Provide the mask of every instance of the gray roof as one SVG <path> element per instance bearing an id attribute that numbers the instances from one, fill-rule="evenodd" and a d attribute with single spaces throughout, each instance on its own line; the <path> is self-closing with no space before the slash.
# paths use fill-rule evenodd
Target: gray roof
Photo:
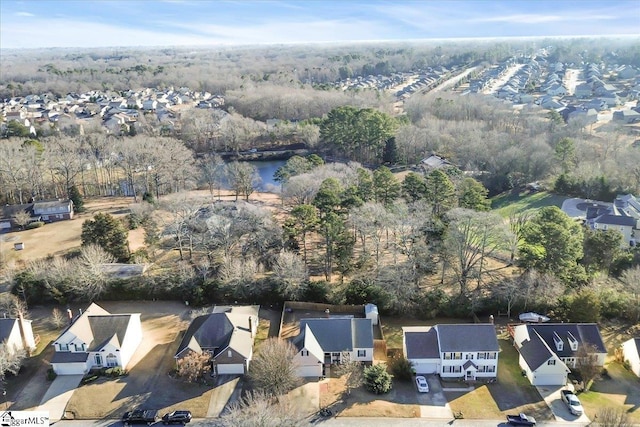
<path id="1" fill-rule="evenodd" d="M 9 339 L 11 333 L 18 319 L 0 318 L 0 343 L 8 339 Z"/>
<path id="2" fill-rule="evenodd" d="M 212 351 L 214 357 L 227 347 L 231 347 L 240 354 L 248 358 L 250 356 L 254 338 L 249 329 L 249 317 L 257 325 L 259 307 L 255 306 L 246 307 L 214 307 L 214 313 L 197 317 L 192 321 L 184 335 L 174 357 L 180 357 L 185 350 L 189 350 L 199 353 L 206 349 Z"/>
<path id="3" fill-rule="evenodd" d="M 494 324 L 440 324 L 436 326 L 438 332 L 438 336 L 441 352 L 462 352 L 485 351 L 500 351 Z"/>
<path id="4" fill-rule="evenodd" d="M 121 347 L 131 318 L 131 314 L 112 314 L 108 315 L 88 316 L 88 321 L 93 335 L 93 339 L 87 346 L 87 351 L 93 351 L 98 350 L 105 346 L 107 343 L 112 342 L 117 348 Z M 116 342 L 111 341 L 115 336 Z"/>
<path id="5" fill-rule="evenodd" d="M 54 352 L 53 356 L 50 363 L 65 363 L 84 362 L 88 359 L 89 353 L 87 352 Z"/>
<path id="6" fill-rule="evenodd" d="M 608 353 L 599 331 L 597 324 L 593 323 L 546 323 L 542 324 L 527 325 L 528 332 L 530 337 L 534 335 L 533 331 L 537 332 L 550 348 L 560 357 L 570 357 L 574 356 L 576 352 L 572 350 L 568 340 L 569 333 L 578 341 L 578 346 L 584 343 L 588 343 L 594 345 L 599 353 Z M 563 340 L 563 350 L 558 352 L 554 341 L 554 332 Z"/>
<path id="7" fill-rule="evenodd" d="M 355 348 L 373 348 L 373 328 L 371 319 L 353 318 L 319 318 L 317 319 L 302 319 L 300 322 L 300 330 L 304 332 L 306 324 L 314 336 L 324 352 L 334 352 L 351 351 Z"/>
<path id="8" fill-rule="evenodd" d="M 605 214 L 595 219 L 596 223 L 600 224 L 617 225 L 634 227 L 636 225 L 636 221 L 634 217 L 615 215 L 609 214 Z"/>
<path id="9" fill-rule="evenodd" d="M 538 334 L 534 332 L 534 333 L 530 335 L 530 339 L 524 342 L 519 351 L 525 361 L 531 370 L 534 371 L 552 357 L 553 353 L 547 345 L 543 341 Z"/>
<path id="10" fill-rule="evenodd" d="M 438 347 L 438 336 L 436 328 L 431 328 L 427 331 L 423 332 L 405 332 L 406 357 L 409 359 L 417 359 L 438 358 L 439 360 L 440 355 Z"/>

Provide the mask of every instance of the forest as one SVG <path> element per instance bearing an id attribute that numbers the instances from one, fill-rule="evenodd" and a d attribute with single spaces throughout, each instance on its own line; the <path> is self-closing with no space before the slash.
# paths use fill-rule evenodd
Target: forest
<path id="1" fill-rule="evenodd" d="M 186 298 L 194 304 L 235 301 L 272 303 L 293 300 L 356 304 L 375 301 L 384 313 L 404 313 L 419 317 L 466 316 L 513 310 L 538 310 L 568 321 L 597 321 L 600 317 L 638 320 L 640 313 L 640 253 L 637 248 L 623 248 L 619 231 L 590 231 L 553 206 L 502 216 L 492 209 L 491 196 L 524 191 L 528 183 L 537 182 L 560 195 L 610 201 L 619 193 L 640 194 L 640 149 L 633 144 L 637 127 L 609 123 L 594 127 L 578 121 L 568 122 L 536 106 L 517 109 L 493 97 L 446 92 L 417 94 L 405 101 L 399 111 L 391 94 L 375 90 L 341 91 L 324 84 L 357 75 L 421 70 L 427 67 L 479 64 L 533 51 L 532 41 L 441 46 L 401 45 L 223 49 L 214 51 L 166 49 L 137 52 L 129 49 L 82 52 L 2 52 L 0 97 L 50 92 L 57 95 L 96 89 L 117 92 L 140 87 L 186 86 L 225 95 L 224 110 L 181 110 L 175 127 L 167 128 L 151 114 L 140 114 L 133 133 L 107 134 L 99 125 L 46 130 L 34 136 L 19 128 L 0 141 L 0 198 L 3 204 L 22 204 L 32 200 L 71 197 L 77 208 L 88 198 L 127 195 L 135 200 L 125 221 L 101 214 L 83 225 L 81 248 L 65 256 L 0 267 L 16 292 L 31 301 L 63 302 L 86 299 Z M 221 153 L 266 149 L 301 143 L 311 155 L 292 156 L 276 174 L 281 205 L 270 209 L 255 201 L 258 175 L 251 163 L 223 160 Z M 598 61 L 614 52 L 622 62 L 640 65 L 637 44 L 594 45 L 587 40 L 556 41 L 549 61 Z M 155 269 L 141 278 L 124 281 L 106 277 L 95 266 L 112 261 L 153 264 Z M 146 248 L 131 253 L 126 247 L 127 230 L 143 228 Z M 439 169 L 422 168 L 421 161 L 434 153 L 448 160 L 451 166 Z M 192 199 L 191 190 L 209 190 L 208 201 Z M 237 200 L 218 200 L 222 190 L 232 192 Z M 271 129 L 263 123 L 272 117 L 281 121 Z"/>

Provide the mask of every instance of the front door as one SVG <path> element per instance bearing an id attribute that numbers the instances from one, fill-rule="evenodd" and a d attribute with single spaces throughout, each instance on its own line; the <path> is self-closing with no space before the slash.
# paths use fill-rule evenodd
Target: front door
<path id="1" fill-rule="evenodd" d="M 102 366 L 102 356 L 100 354 L 96 354 L 95 357 L 95 365 L 98 366 Z"/>
<path id="2" fill-rule="evenodd" d="M 466 373 L 466 379 L 468 380 L 472 380 L 474 379 L 474 375 L 472 371 L 470 370 L 469 369 Z"/>

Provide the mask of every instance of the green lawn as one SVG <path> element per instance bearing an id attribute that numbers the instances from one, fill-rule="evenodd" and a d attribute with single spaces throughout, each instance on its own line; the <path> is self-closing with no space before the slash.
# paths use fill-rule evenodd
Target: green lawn
<path id="1" fill-rule="evenodd" d="M 634 423 L 640 422 L 640 380 L 615 361 L 606 365 L 610 377 L 596 380 L 589 392 L 580 393 L 579 397 L 587 413 L 591 418 L 605 408 L 623 409 Z"/>
<path id="2" fill-rule="evenodd" d="M 567 197 L 557 195 L 543 191 L 535 193 L 523 192 L 518 193 L 508 192 L 495 196 L 492 200 L 492 209 L 504 217 L 508 217 L 512 213 L 518 213 L 534 211 L 537 209 L 548 206 L 554 206 L 561 207 L 562 203 Z"/>

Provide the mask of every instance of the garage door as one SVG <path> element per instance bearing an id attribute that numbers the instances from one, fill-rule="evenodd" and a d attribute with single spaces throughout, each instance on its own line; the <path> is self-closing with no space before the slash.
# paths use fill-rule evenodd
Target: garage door
<path id="1" fill-rule="evenodd" d="M 226 374 L 243 374 L 245 373 L 243 364 L 218 364 L 217 367 L 217 372 L 219 375 Z"/>
<path id="2" fill-rule="evenodd" d="M 299 376 L 304 377 L 321 377 L 322 375 L 322 366 L 323 365 L 319 364 L 318 365 L 314 365 L 302 366 L 298 367 L 298 372 Z"/>
<path id="3" fill-rule="evenodd" d="M 413 362 L 413 368 L 417 374 L 433 374 L 438 373 L 438 365 L 437 363 L 427 362 Z"/>
<path id="4" fill-rule="evenodd" d="M 54 371 L 57 375 L 81 375 L 86 373 L 86 363 L 59 363 L 57 364 L 52 364 Z"/>
<path id="5" fill-rule="evenodd" d="M 558 374 L 543 374 L 541 375 L 536 375 L 534 379 L 534 385 L 540 386 L 541 385 L 566 385 L 566 375 Z"/>

